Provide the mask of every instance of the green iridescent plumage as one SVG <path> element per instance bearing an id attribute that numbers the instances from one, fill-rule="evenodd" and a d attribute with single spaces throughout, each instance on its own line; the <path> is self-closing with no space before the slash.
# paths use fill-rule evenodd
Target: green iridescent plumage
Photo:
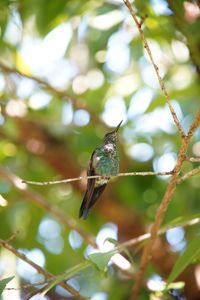
<path id="1" fill-rule="evenodd" d="M 116 145 L 112 145 L 113 149 L 110 150 L 110 152 L 107 151 L 104 145 L 102 145 L 102 146 L 96 149 L 96 153 L 95 154 L 98 158 L 99 156 L 99 161 L 96 166 L 95 168 L 96 174 L 101 175 L 113 176 L 118 174 L 119 170 L 119 159 L 116 147 Z"/>
<path id="2" fill-rule="evenodd" d="M 88 179 L 86 192 L 85 193 L 82 204 L 80 208 L 79 217 L 86 219 L 90 208 L 94 205 L 105 188 L 109 180 L 109 177 L 117 175 L 119 171 L 119 160 L 116 142 L 117 138 L 117 132 L 122 122 L 122 120 L 115 129 L 111 132 L 106 134 L 104 137 L 103 143 L 97 148 L 96 148 L 92 154 L 88 168 L 87 173 L 88 176 L 99 175 L 103 176 L 100 178 Z"/>

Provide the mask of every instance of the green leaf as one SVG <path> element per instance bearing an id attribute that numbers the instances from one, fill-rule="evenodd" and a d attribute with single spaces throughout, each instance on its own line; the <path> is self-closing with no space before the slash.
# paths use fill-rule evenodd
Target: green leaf
<path id="1" fill-rule="evenodd" d="M 54 1 L 40 0 L 37 6 L 37 10 L 36 21 L 39 32 L 43 35 L 47 34 L 48 32 L 63 21 L 65 14 L 65 20 L 67 16 L 67 12 L 65 10 L 66 5 L 66 1 L 64 0 Z"/>
<path id="2" fill-rule="evenodd" d="M 109 242 L 114 244 L 116 246 L 122 251 L 126 254 L 130 261 L 133 267 L 134 263 L 133 259 L 128 249 L 122 244 L 120 244 L 117 240 L 110 238 L 108 238 L 104 241 L 109 241 Z"/>
<path id="3" fill-rule="evenodd" d="M 10 276 L 12 277 L 3 278 L 5 279 L 0 280 L 0 295 L 1 295 L 6 286 L 15 276 Z"/>
<path id="4" fill-rule="evenodd" d="M 168 279 L 167 284 L 168 285 L 175 280 L 176 277 L 190 264 L 196 259 L 199 257 L 200 257 L 200 236 L 198 236 L 190 243 L 188 245 L 186 249 L 183 254 L 179 257 L 170 274 Z"/>
<path id="5" fill-rule="evenodd" d="M 181 281 L 177 282 L 174 282 L 168 285 L 167 288 L 168 289 L 170 289 L 183 290 L 185 286 L 185 282 Z"/>
<path id="6" fill-rule="evenodd" d="M 51 289 L 62 281 L 65 281 L 74 276 L 79 272 L 91 266 L 91 263 L 89 261 L 85 261 L 79 264 L 74 266 L 67 270 L 63 273 L 59 275 L 48 284 L 42 289 L 40 291 L 42 295 L 44 295 Z"/>
<path id="7" fill-rule="evenodd" d="M 113 250 L 108 252 L 102 253 L 94 253 L 88 256 L 89 260 L 94 263 L 97 267 L 99 269 L 103 271 L 104 271 L 108 264 L 108 263 L 112 257 L 112 256 L 118 252 L 117 250 Z"/>

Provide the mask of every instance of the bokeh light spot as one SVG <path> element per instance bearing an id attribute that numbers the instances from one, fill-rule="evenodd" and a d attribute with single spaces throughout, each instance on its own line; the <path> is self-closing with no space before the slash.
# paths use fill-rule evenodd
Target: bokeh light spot
<path id="1" fill-rule="evenodd" d="M 44 267 L 45 261 L 45 257 L 43 253 L 40 249 L 36 248 L 29 251 L 25 249 L 19 249 L 19 251 L 23 254 L 25 254 L 27 258 L 28 258 L 34 262 L 38 265 L 42 267 Z M 17 259 L 17 271 L 21 277 L 27 280 L 30 280 L 30 277 L 36 274 L 38 272 L 34 268 L 25 262 L 19 259 L 18 261 Z"/>
<path id="2" fill-rule="evenodd" d="M 153 147 L 148 144 L 144 143 L 139 143 L 132 146 L 128 149 L 128 154 L 134 159 L 138 161 L 143 162 L 147 161 L 151 159 L 154 153 Z"/>
<path id="3" fill-rule="evenodd" d="M 47 219 L 43 219 L 39 226 L 39 235 L 43 238 L 57 238 L 61 233 L 61 227 L 55 220 Z"/>
<path id="4" fill-rule="evenodd" d="M 111 238 L 117 240 L 117 237 L 118 229 L 116 225 L 112 223 L 107 223 L 101 228 L 97 235 L 96 240 L 97 244 L 99 247 L 101 251 L 108 251 L 114 248 L 114 244 L 109 242 L 109 241 L 104 242 L 107 238 Z"/>
<path id="5" fill-rule="evenodd" d="M 83 242 L 83 240 L 79 233 L 77 231 L 73 230 L 71 230 L 69 234 L 69 242 L 71 246 L 73 249 L 77 249 L 80 248 Z"/>
<path id="6" fill-rule="evenodd" d="M 181 227 L 177 227 L 175 228 L 174 228 L 167 230 L 166 234 L 166 238 L 171 247 L 174 252 L 178 251 L 182 251 L 185 247 L 186 246 L 186 242 L 184 238 L 185 234 L 185 232 L 183 228 Z"/>
<path id="7" fill-rule="evenodd" d="M 78 126 L 83 127 L 81 126 L 85 126 L 89 123 L 90 119 L 90 115 L 89 112 L 83 109 L 80 109 L 74 112 L 74 123 Z"/>
<path id="8" fill-rule="evenodd" d="M 28 104 L 29 102 L 29 107 L 35 110 L 41 109 L 47 106 L 48 106 L 49 103 L 51 99 L 51 96 L 48 94 L 42 91 L 40 92 L 34 93 L 30 98 Z"/>
<path id="9" fill-rule="evenodd" d="M 104 121 L 108 126 L 113 127 L 117 126 L 117 125 L 122 119 L 125 123 L 127 118 L 126 111 L 126 107 L 124 101 L 122 97 L 119 97 L 115 96 L 117 97 L 112 97 L 109 99 L 107 101 L 105 105 L 104 111 L 102 115 L 102 117 Z"/>

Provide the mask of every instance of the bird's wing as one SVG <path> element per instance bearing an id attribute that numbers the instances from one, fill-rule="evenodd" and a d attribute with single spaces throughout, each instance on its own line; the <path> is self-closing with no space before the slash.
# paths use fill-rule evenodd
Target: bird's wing
<path id="1" fill-rule="evenodd" d="M 84 219 L 87 217 L 88 211 L 94 190 L 95 184 L 95 178 L 89 178 L 87 181 L 87 188 L 81 205 L 79 213 L 79 218 L 83 217 Z M 95 150 L 92 154 L 89 165 L 87 171 L 87 176 L 94 176 L 95 174 L 95 170 L 93 165 L 93 161 L 95 153 Z"/>

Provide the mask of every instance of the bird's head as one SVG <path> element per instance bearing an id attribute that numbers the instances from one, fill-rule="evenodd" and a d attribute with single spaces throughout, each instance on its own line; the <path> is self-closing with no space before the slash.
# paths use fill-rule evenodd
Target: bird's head
<path id="1" fill-rule="evenodd" d="M 115 143 L 117 138 L 117 133 L 123 120 L 117 125 L 117 126 L 114 130 L 106 134 L 105 133 L 104 139 L 104 143 Z"/>

